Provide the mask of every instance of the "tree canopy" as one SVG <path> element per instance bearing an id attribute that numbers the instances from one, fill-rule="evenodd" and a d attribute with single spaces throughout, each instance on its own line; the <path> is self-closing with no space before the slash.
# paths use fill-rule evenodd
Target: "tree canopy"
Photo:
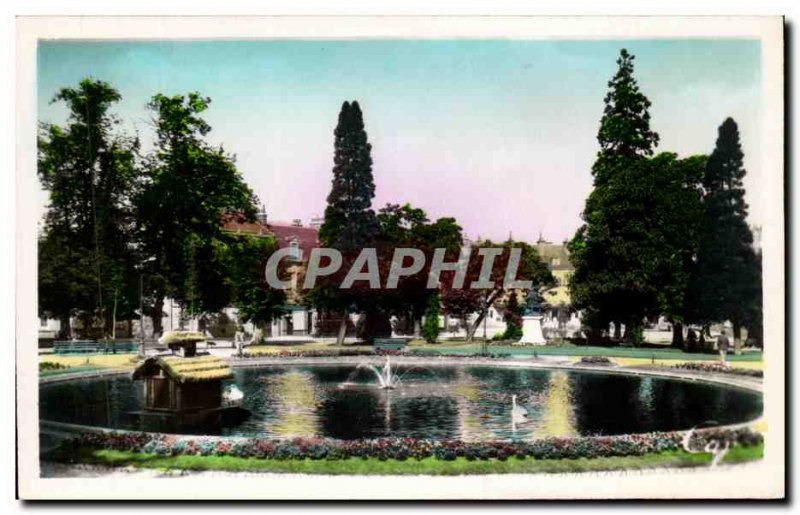
<path id="1" fill-rule="evenodd" d="M 221 222 L 226 213 L 236 213 L 248 220 L 253 220 L 256 212 L 256 199 L 236 168 L 233 157 L 222 148 L 210 145 L 204 138 L 212 129 L 201 116 L 210 106 L 210 99 L 197 93 L 169 96 L 159 94 L 154 96 L 148 105 L 152 113 L 157 136 L 155 150 L 146 160 L 144 189 L 137 198 L 139 233 L 144 254 L 154 258 L 148 270 L 146 288 L 150 295 L 154 320 L 159 333 L 163 298 L 167 295 L 176 300 L 192 315 L 218 311 L 232 301 L 230 285 L 226 281 L 222 258 L 231 237 L 223 232 Z"/>
<path id="2" fill-rule="evenodd" d="M 121 97 L 117 90 L 104 81 L 84 79 L 74 88 L 62 88 L 55 96 L 52 102 L 65 102 L 69 110 L 67 125 L 41 124 L 38 142 L 38 173 L 42 184 L 49 194 L 49 204 L 39 242 L 39 308 L 41 313 L 61 319 L 63 331 L 69 328 L 69 316 L 83 315 L 90 326 L 95 326 L 105 335 L 113 335 L 112 324 L 117 315 L 131 317 L 136 304 L 135 248 L 132 244 L 134 214 L 131 197 L 138 188 L 138 172 L 136 158 L 139 147 L 138 140 L 123 133 L 119 128 L 119 119 L 110 112 Z"/>

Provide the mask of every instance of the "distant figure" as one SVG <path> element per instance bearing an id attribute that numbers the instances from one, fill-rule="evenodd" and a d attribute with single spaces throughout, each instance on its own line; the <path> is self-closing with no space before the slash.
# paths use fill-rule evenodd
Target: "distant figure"
<path id="1" fill-rule="evenodd" d="M 243 355 L 243 350 L 245 343 L 245 334 L 242 327 L 238 327 L 235 333 L 234 338 L 234 345 L 237 350 L 237 355 L 242 358 Z"/>
<path id="2" fill-rule="evenodd" d="M 717 345 L 720 356 L 721 363 L 726 366 L 728 366 L 726 359 L 726 353 L 729 351 L 730 343 L 726 333 L 726 329 L 723 328 L 720 334 L 717 339 Z"/>

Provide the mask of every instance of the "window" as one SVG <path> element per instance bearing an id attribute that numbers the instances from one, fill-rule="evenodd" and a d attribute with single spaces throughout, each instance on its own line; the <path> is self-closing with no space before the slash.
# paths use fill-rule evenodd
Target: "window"
<path id="1" fill-rule="evenodd" d="M 553 267 L 560 266 L 560 259 L 556 257 L 552 258 L 551 257 L 550 264 Z"/>
<path id="2" fill-rule="evenodd" d="M 297 239 L 293 239 L 290 243 L 290 258 L 296 261 L 301 261 L 301 250 L 298 243 Z"/>

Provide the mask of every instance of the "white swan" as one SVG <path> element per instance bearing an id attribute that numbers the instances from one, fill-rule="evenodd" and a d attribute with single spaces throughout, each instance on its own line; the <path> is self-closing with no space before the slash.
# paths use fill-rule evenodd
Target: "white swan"
<path id="1" fill-rule="evenodd" d="M 525 422 L 528 416 L 528 411 L 524 408 L 517 405 L 516 400 L 516 395 L 512 395 L 512 409 L 511 414 L 512 418 L 512 422 L 516 423 Z"/>

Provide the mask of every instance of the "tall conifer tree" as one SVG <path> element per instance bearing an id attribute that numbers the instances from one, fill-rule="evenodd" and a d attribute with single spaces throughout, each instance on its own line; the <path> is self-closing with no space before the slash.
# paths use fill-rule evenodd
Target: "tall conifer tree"
<path id="1" fill-rule="evenodd" d="M 641 219 L 648 211 L 646 193 L 640 186 L 655 169 L 647 163 L 659 141 L 658 134 L 651 130 L 649 110 L 651 103 L 640 90 L 634 76 L 633 56 L 623 48 L 617 60 L 618 70 L 608 84 L 609 90 L 604 100 L 605 106 L 598 133 L 600 149 L 592 169 L 594 189 L 587 201 L 583 214 L 584 224 L 569 244 L 571 258 L 576 270 L 570 285 L 574 305 L 584 313 L 584 324 L 592 328 L 591 335 L 596 338 L 613 321 L 618 328 L 622 322 L 626 324 L 626 339 L 635 343 L 641 340 L 641 324 L 649 305 L 655 302 L 647 284 L 647 270 L 652 267 L 651 256 L 645 256 L 641 246 L 650 228 Z"/>
<path id="2" fill-rule="evenodd" d="M 753 235 L 746 221 L 748 210 L 744 197 L 745 193 L 743 182 L 746 171 L 743 165 L 743 155 L 738 127 L 733 118 L 727 118 L 719 128 L 715 148 L 708 160 L 703 178 L 705 215 L 702 239 L 698 253 L 694 290 L 695 314 L 698 321 L 705 324 L 730 320 L 734 327 L 734 337 L 739 339 L 742 325 L 749 324 L 758 333 L 761 305 L 761 269 L 760 260 L 753 246 Z"/>
<path id="3" fill-rule="evenodd" d="M 360 249 L 375 246 L 379 235 L 379 227 L 376 214 L 371 205 L 375 190 L 372 169 L 371 147 L 365 129 L 361 110 L 357 101 L 349 102 L 345 101 L 340 111 L 337 125 L 335 129 L 333 178 L 325 212 L 325 221 L 320 229 L 319 238 L 322 246 L 335 248 L 343 252 L 345 263 L 351 263 Z M 328 282 L 323 281 L 309 296 L 309 302 L 320 308 L 342 313 L 337 341 L 343 343 L 345 335 L 348 312 L 353 310 L 363 312 L 366 316 L 363 325 L 366 340 L 392 332 L 388 317 L 379 307 L 368 291 L 352 289 L 348 291 L 340 290 L 330 277 Z"/>
<path id="4" fill-rule="evenodd" d="M 335 132 L 334 166 L 331 191 L 327 199 L 328 205 L 325 211 L 325 220 L 320 230 L 320 240 L 323 245 L 346 251 L 354 250 L 373 245 L 378 233 L 378 226 L 375 211 L 370 207 L 375 191 L 372 169 L 371 146 L 368 141 L 361 110 L 357 101 L 343 103 Z"/>

